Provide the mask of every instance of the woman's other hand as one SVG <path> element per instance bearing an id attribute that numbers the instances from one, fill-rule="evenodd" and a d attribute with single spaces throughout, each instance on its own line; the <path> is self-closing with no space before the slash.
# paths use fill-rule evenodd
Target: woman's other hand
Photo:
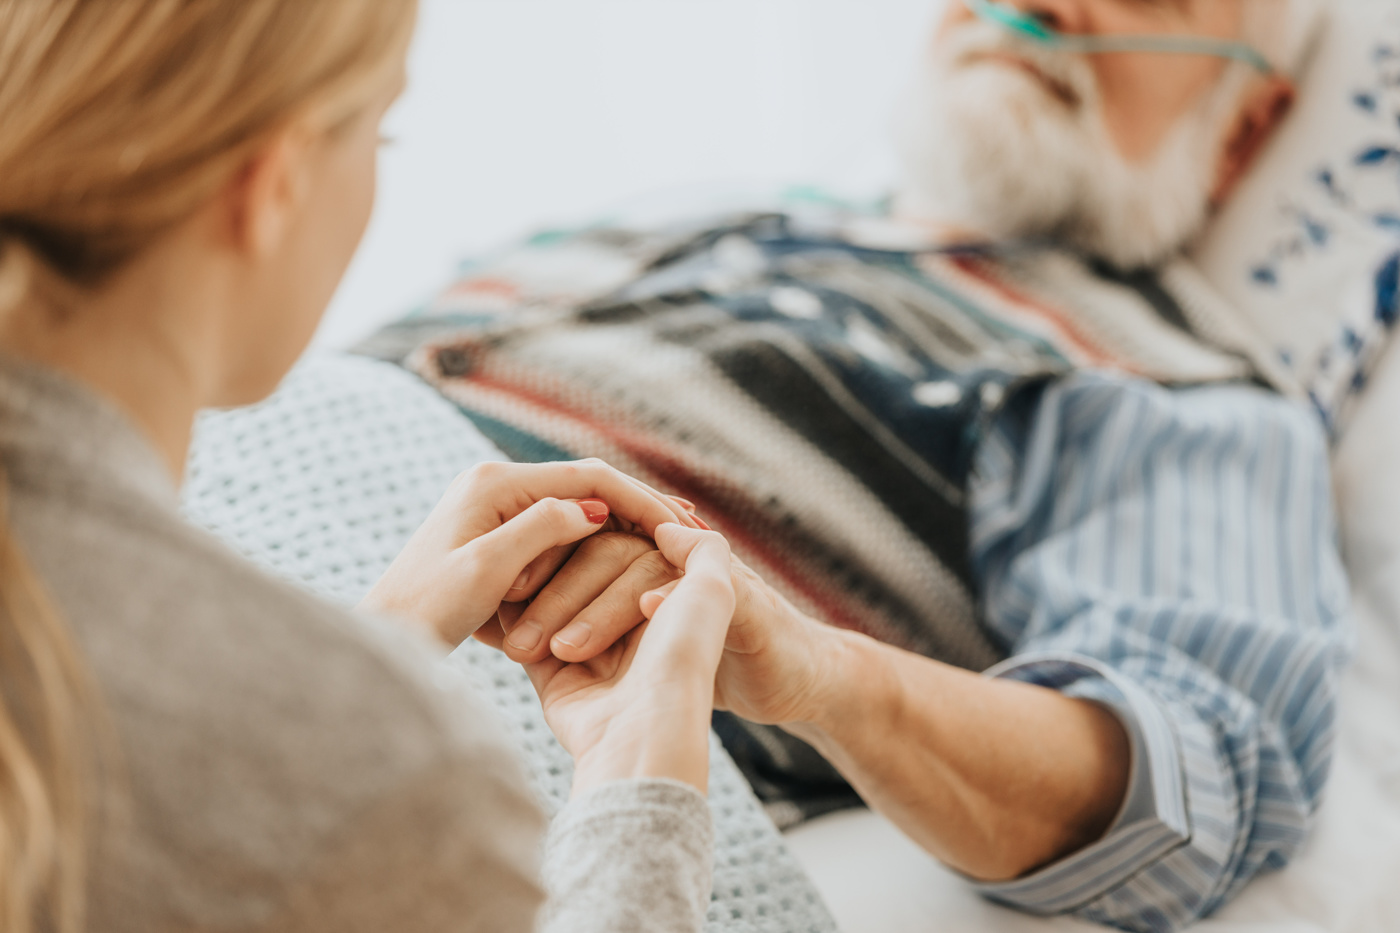
<path id="1" fill-rule="evenodd" d="M 553 464 L 484 463 L 457 477 L 441 501 L 361 604 L 365 610 L 395 616 L 421 624 L 449 646 L 455 646 L 492 619 L 506 597 L 525 599 L 548 580 L 578 542 L 610 524 L 634 528 L 651 535 L 662 523 L 687 522 L 686 511 L 674 501 L 596 460 Z"/>
<path id="2" fill-rule="evenodd" d="M 575 759 L 574 794 L 608 781 L 636 777 L 664 777 L 684 781 L 705 792 L 708 778 L 710 717 L 714 700 L 714 681 L 735 604 L 729 546 L 719 534 L 664 523 L 654 534 L 662 555 L 685 574 L 662 594 L 652 593 L 642 603 L 648 619 L 585 663 L 567 663 L 550 655 L 525 667 L 542 701 L 545 717 L 558 739 Z"/>

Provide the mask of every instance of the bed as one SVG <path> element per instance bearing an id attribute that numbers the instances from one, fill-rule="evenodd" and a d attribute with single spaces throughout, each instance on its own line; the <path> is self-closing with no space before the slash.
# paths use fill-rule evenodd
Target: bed
<path id="1" fill-rule="evenodd" d="M 1201 275 L 1271 340 L 1309 388 L 1336 435 L 1336 480 L 1343 548 L 1355 591 L 1358 657 L 1347 678 L 1335 771 L 1317 828 L 1302 857 L 1287 870 L 1255 881 L 1238 901 L 1199 927 L 1207 933 L 1386 931 L 1400 929 L 1400 486 L 1400 422 L 1400 350 L 1392 342 L 1400 245 L 1400 12 L 1381 0 L 1339 0 L 1308 76 L 1300 108 L 1262 166 L 1194 252 Z M 458 469 L 501 455 L 436 395 L 391 366 L 322 351 L 307 359 L 272 400 L 253 410 L 209 415 L 199 426 L 185 501 L 190 514 L 255 560 L 334 599 L 352 602 L 373 581 Z M 713 802 L 720 831 L 709 931 L 901 933 L 934 929 L 1004 931 L 1094 929 L 1070 919 L 1025 917 L 978 899 L 877 814 L 856 810 L 824 818 L 779 837 L 721 750 L 716 746 Z M 568 761 L 544 730 L 523 675 L 487 651 L 469 647 L 453 660 L 506 717 L 532 766 L 543 803 L 556 807 L 567 789 Z M 395 204 L 393 183 L 369 253 L 358 262 L 348 287 L 363 299 L 351 311 L 343 294 L 324 344 L 344 342 L 369 320 L 365 295 L 385 303 L 380 318 L 395 316 L 402 306 L 402 244 L 444 222 Z M 441 83 L 451 77 L 451 61 L 420 62 L 419 73 Z M 440 120 L 442 115 L 420 108 L 418 120 Z"/>

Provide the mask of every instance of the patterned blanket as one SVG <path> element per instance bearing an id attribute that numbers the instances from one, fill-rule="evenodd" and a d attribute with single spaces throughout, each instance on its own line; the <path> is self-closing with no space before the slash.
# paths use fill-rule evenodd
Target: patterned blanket
<path id="1" fill-rule="evenodd" d="M 599 457 L 655 486 L 695 501 L 702 516 L 730 539 L 736 553 L 807 613 L 930 657 L 979 671 L 1002 659 L 1006 651 L 980 625 L 968 559 L 966 485 L 979 437 L 1009 402 L 1076 368 L 1112 368 L 1173 385 L 1260 378 L 1262 367 L 1200 287 L 1179 273 L 1120 275 L 1047 246 L 936 248 L 891 243 L 902 232 L 860 218 L 772 212 L 649 230 L 613 225 L 544 236 L 474 267 L 429 307 L 374 337 L 362 350 L 409 366 L 459 406 L 509 455 L 523 461 Z M 855 801 L 845 783 L 809 749 L 782 733 L 720 717 L 716 728 L 781 824 Z"/>

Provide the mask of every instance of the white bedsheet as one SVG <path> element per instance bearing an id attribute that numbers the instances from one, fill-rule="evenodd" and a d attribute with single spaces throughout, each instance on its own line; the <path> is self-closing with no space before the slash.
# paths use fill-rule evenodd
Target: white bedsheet
<path id="1" fill-rule="evenodd" d="M 1314 834 L 1302 855 L 1287 870 L 1258 878 L 1237 901 L 1197 928 L 1203 933 L 1385 933 L 1400 930 L 1400 345 L 1392 348 L 1338 452 L 1336 471 L 1344 550 L 1353 585 L 1358 642 L 1357 658 L 1344 683 L 1339 743 L 1334 771 Z M 904 933 L 971 930 L 1010 933 L 1097 929 L 1074 920 L 1029 918 L 981 900 L 878 815 L 863 811 L 834 815 L 787 834 L 788 845 L 810 873 L 845 933 Z"/>

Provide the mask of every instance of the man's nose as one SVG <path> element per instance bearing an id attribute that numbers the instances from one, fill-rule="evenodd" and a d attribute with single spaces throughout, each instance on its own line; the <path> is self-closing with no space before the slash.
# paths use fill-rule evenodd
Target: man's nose
<path id="1" fill-rule="evenodd" d="M 1068 34 L 1082 34 L 1089 31 L 1089 26 L 1085 0 L 1011 0 L 1010 5 L 1040 21 L 1043 25 L 1057 32 Z"/>

